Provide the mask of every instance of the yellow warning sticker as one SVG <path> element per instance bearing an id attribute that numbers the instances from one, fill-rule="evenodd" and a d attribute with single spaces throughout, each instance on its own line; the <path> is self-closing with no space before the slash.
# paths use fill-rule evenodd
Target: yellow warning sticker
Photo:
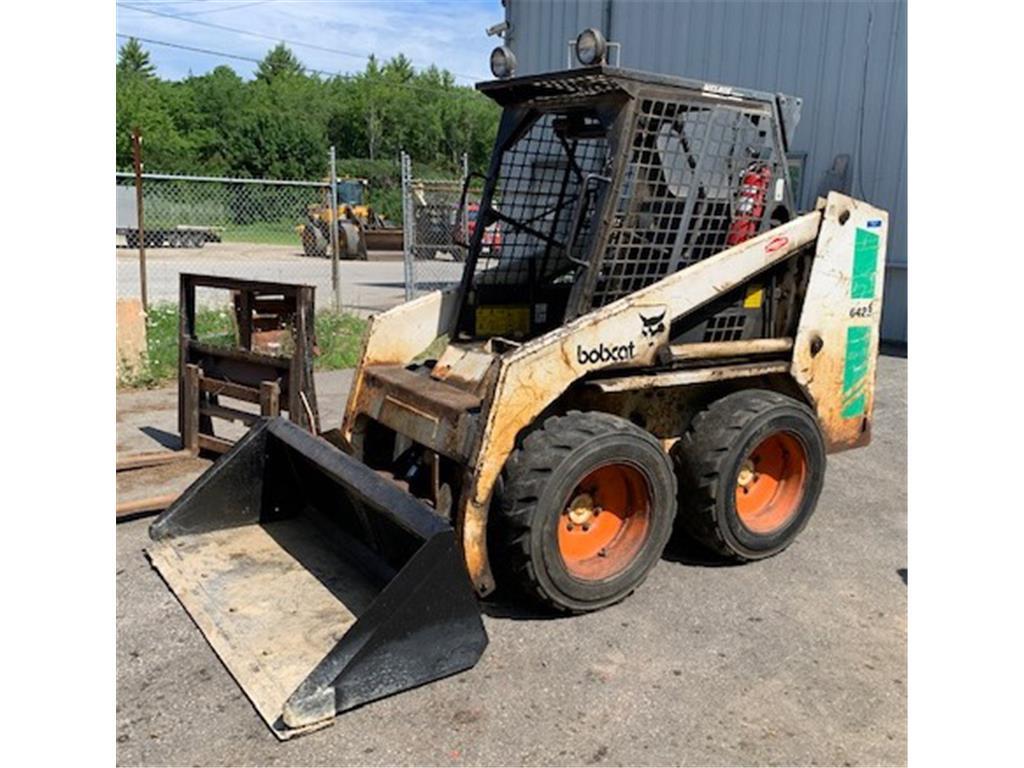
<path id="1" fill-rule="evenodd" d="M 746 293 L 743 304 L 743 307 L 747 309 L 756 309 L 761 307 L 763 302 L 763 286 L 755 284 L 747 285 Z"/>
<path id="2" fill-rule="evenodd" d="M 475 315 L 475 334 L 482 337 L 500 335 L 523 336 L 529 333 L 530 327 L 530 306 L 487 306 L 477 308 Z"/>

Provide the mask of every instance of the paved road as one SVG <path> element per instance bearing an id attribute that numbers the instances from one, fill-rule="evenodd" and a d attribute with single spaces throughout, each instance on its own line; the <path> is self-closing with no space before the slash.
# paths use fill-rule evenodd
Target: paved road
<path id="1" fill-rule="evenodd" d="M 889 765 L 906 763 L 906 508 L 906 360 L 881 359 L 874 441 L 868 449 L 833 455 L 818 511 L 796 544 L 774 559 L 737 567 L 715 567 L 685 549 L 673 547 L 638 592 L 619 605 L 593 615 L 567 619 L 539 619 L 497 602 L 484 605 L 490 648 L 472 671 L 344 714 L 331 728 L 281 744 L 272 736 L 143 555 L 147 520 L 117 527 L 117 747 L 119 764 L 408 765 L 825 764 Z M 119 421 L 119 441 L 137 445 L 147 409 L 160 419 L 170 392 L 119 395 L 119 411 L 134 412 Z M 318 381 L 318 394 L 328 413 L 340 413 L 345 378 Z"/>
<path id="2" fill-rule="evenodd" d="M 326 259 L 303 258 L 300 247 L 235 243 L 211 243 L 200 249 L 176 249 L 164 248 L 147 250 L 147 288 L 150 301 L 178 301 L 178 274 L 188 272 L 252 279 L 310 284 L 316 286 L 317 306 L 331 306 L 331 262 Z M 340 268 L 342 303 L 346 308 L 362 314 L 386 309 L 404 300 L 404 275 L 401 254 L 386 252 L 371 252 L 369 262 L 341 261 Z M 138 251 L 116 247 L 118 297 L 136 297 L 139 291 Z M 450 261 L 433 260 L 416 264 L 419 281 L 457 280 L 461 274 L 461 265 Z M 207 301 L 200 295 L 200 302 Z"/>

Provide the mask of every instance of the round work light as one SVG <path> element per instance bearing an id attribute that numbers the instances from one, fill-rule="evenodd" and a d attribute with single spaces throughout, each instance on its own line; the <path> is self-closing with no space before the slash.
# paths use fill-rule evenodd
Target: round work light
<path id="1" fill-rule="evenodd" d="M 576 43 L 576 57 L 583 66 L 597 65 L 604 62 L 607 46 L 606 40 L 600 31 L 594 28 L 586 28 L 578 37 Z"/>
<path id="2" fill-rule="evenodd" d="M 494 49 L 490 56 L 490 67 L 493 75 L 497 78 L 502 79 L 510 77 L 514 73 L 516 66 L 516 58 L 512 51 L 506 46 L 502 45 Z"/>

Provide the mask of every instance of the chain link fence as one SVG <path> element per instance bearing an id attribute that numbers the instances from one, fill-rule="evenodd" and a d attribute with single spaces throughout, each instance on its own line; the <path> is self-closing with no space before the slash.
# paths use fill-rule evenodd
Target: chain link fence
<path id="1" fill-rule="evenodd" d="M 386 221 L 370 203 L 371 195 L 389 187 L 377 177 L 373 180 L 336 175 L 333 148 L 325 166 L 331 170 L 327 180 L 281 180 L 140 173 L 115 172 L 117 297 L 141 300 L 145 308 L 178 303 L 179 274 L 188 273 L 315 286 L 316 307 L 365 316 L 400 304 L 406 297 L 399 223 Z M 224 298 L 201 295 L 199 301 L 221 303 Z"/>
<path id="2" fill-rule="evenodd" d="M 452 285 L 460 282 L 477 207 L 473 194 L 467 193 L 466 200 L 462 198 L 467 169 L 467 158 L 463 155 L 463 178 L 450 179 L 414 177 L 410 157 L 402 153 L 403 228 L 406 298 L 411 299 L 420 294 Z"/>
<path id="3" fill-rule="evenodd" d="M 414 178 L 410 158 L 403 154 L 401 164 L 402 222 L 387 222 L 371 209 L 361 237 L 351 217 L 357 214 L 367 217 L 365 180 L 334 177 L 334 181 L 249 179 L 146 173 L 115 173 L 117 294 L 120 298 L 140 298 L 146 306 L 178 303 L 179 275 L 185 273 L 314 285 L 317 306 L 365 316 L 381 311 L 426 292 L 459 283 L 475 221 L 479 191 L 471 187 L 463 200 L 466 158 L 462 178 Z M 500 249 L 500 231 L 484 233 L 484 251 Z M 199 301 L 224 301 L 200 295 Z M 137 200 L 141 188 L 141 216 Z"/>
<path id="4" fill-rule="evenodd" d="M 141 229 L 134 175 L 116 173 L 116 244 L 118 295 L 124 297 L 140 296 L 143 280 L 140 270 L 144 259 L 147 304 L 178 301 L 178 274 L 186 272 L 260 280 L 314 284 L 322 302 L 333 297 L 329 217 L 330 185 L 324 182 L 261 180 L 146 174 L 141 175 L 142 203 Z"/>

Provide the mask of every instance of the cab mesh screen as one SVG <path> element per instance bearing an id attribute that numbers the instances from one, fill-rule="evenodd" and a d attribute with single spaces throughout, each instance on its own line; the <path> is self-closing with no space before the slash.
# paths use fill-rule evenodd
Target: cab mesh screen
<path id="1" fill-rule="evenodd" d="M 779 169 L 775 155 L 770 112 L 697 102 L 679 102 L 643 99 L 635 121 L 629 159 L 617 198 L 615 215 L 591 304 L 600 307 L 725 249 L 736 214 L 737 196 L 746 174 L 767 167 L 771 180 L 767 194 L 769 200 Z M 755 225 L 759 232 L 767 226 L 767 214 Z"/>
<path id="2" fill-rule="evenodd" d="M 607 143 L 604 137 L 574 138 L 555 130 L 556 115 L 545 114 L 503 155 L 499 178 L 495 189 L 493 207 L 499 218 L 497 226 L 501 234 L 501 245 L 491 253 L 479 255 L 474 276 L 474 285 L 526 286 L 528 282 L 550 282 L 573 271 L 574 267 L 566 252 L 571 240 L 573 256 L 579 259 L 584 252 L 593 212 L 594 185 L 584 183 L 587 175 L 605 172 Z M 573 220 L 580 224 L 574 237 L 570 237 L 570 225 Z M 509 295 L 510 300 L 518 299 L 514 292 Z"/>

